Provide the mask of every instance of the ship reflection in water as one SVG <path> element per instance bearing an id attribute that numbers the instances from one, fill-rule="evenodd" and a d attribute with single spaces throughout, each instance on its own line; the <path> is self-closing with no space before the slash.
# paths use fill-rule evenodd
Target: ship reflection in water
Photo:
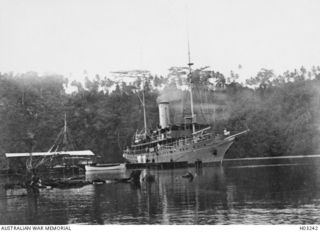
<path id="1" fill-rule="evenodd" d="M 1 186 L 0 211 L 0 224 L 7 224 L 306 224 L 320 223 L 319 215 L 320 211 L 320 167 L 315 165 L 297 165 L 293 166 L 255 167 L 209 167 L 198 170 L 193 168 L 185 169 L 150 171 L 155 177 L 154 182 L 137 185 L 125 183 L 114 183 L 99 185 L 90 185 L 76 189 L 55 189 L 42 191 L 39 196 L 23 196 L 7 192 Z M 94 175 L 87 176 L 88 179 L 98 177 L 103 179 L 118 178 L 130 173 L 119 174 L 101 173 Z M 194 174 L 194 179 L 181 177 L 188 171 Z M 9 180 L 1 178 L 1 184 Z"/>

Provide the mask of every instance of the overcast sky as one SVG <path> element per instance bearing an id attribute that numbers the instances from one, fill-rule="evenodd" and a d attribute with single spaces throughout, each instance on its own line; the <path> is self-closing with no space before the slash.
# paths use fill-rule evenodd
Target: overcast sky
<path id="1" fill-rule="evenodd" d="M 208 65 L 215 70 L 228 75 L 231 70 L 247 76 L 253 76 L 260 68 L 272 68 L 278 73 L 303 66 L 320 65 L 320 1 L 316 0 L 170 0 L 27 0 L 0 0 L 0 72 L 23 72 L 31 70 L 41 72 L 53 72 L 78 77 L 85 69 L 90 74 L 106 74 L 111 71 L 134 69 L 147 69 L 154 73 L 165 74 L 170 66 L 185 66 L 187 62 L 187 25 L 188 23 L 192 59 L 196 67 Z M 238 68 L 241 63 L 242 69 Z"/>

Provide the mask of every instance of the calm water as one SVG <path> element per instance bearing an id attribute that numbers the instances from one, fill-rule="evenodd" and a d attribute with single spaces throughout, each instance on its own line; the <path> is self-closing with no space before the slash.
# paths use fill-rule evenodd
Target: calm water
<path id="1" fill-rule="evenodd" d="M 155 176 L 155 182 L 138 186 L 124 183 L 97 185 L 91 185 L 76 189 L 62 189 L 44 190 L 38 197 L 28 196 L 19 196 L 19 192 L 5 191 L 1 186 L 0 199 L 0 224 L 7 224 L 316 224 L 320 224 L 320 168 L 319 163 L 314 165 L 276 166 L 259 167 L 255 166 L 244 167 L 208 167 L 196 172 L 195 168 L 170 170 L 151 171 Z M 86 176 L 87 180 L 98 177 L 106 179 L 128 176 L 129 172 L 125 173 L 103 173 Z M 181 177 L 189 170 L 197 176 L 191 181 Z M 10 181 L 10 177 L 0 177 L 1 184 Z"/>

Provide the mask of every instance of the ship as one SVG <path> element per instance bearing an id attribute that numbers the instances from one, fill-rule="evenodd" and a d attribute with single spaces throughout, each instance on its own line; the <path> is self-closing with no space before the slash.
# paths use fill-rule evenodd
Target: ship
<path id="1" fill-rule="evenodd" d="M 144 130 L 134 135 L 133 143 L 123 151 L 123 156 L 128 163 L 157 163 L 186 162 L 190 164 L 205 163 L 203 164 L 217 163 L 221 164 L 227 151 L 234 142 L 236 137 L 250 132 L 248 128 L 239 132 L 232 133 L 226 129 L 221 133 L 215 133 L 212 129 L 210 125 L 204 125 L 196 122 L 196 115 L 194 111 L 193 94 L 192 67 L 193 63 L 190 62 L 190 56 L 189 58 L 189 72 L 188 76 L 189 82 L 190 102 L 191 116 L 185 117 L 185 123 L 178 125 L 170 124 L 170 103 L 167 101 L 158 102 L 159 114 L 159 125 L 157 129 L 151 133 L 147 131 L 145 102 L 143 91 L 141 102 L 143 107 L 144 117 Z"/>

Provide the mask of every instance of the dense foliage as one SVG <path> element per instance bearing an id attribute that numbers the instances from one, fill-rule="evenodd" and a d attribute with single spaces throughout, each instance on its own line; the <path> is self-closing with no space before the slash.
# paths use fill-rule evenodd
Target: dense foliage
<path id="1" fill-rule="evenodd" d="M 40 76 L 36 73 L 30 72 L 23 74 L 16 75 L 10 74 L 0 74 L 0 147 L 2 169 L 4 164 L 4 152 L 11 152 L 47 151 L 54 142 L 59 131 L 63 125 L 64 114 L 67 113 L 68 125 L 76 149 L 89 149 L 99 156 L 102 162 L 112 162 L 121 161 L 121 150 L 131 142 L 134 133 L 143 128 L 143 112 L 138 95 L 142 93 L 142 82 L 139 78 L 130 84 L 116 82 L 97 76 L 93 79 L 86 78 L 85 83 L 73 82 L 69 84 L 67 79 L 60 75 Z M 253 78 L 248 79 L 245 85 L 237 82 L 233 72 L 227 79 L 219 72 L 202 72 L 192 80 L 196 86 L 204 85 L 210 93 L 209 97 L 216 101 L 214 129 L 220 132 L 224 127 L 231 131 L 238 131 L 244 129 L 244 125 L 250 128 L 250 133 L 240 137 L 228 152 L 227 157 L 247 157 L 289 155 L 310 154 L 318 152 L 319 147 L 320 77 L 320 68 L 313 68 L 310 72 L 303 68 L 290 72 L 277 76 L 270 70 L 263 69 Z M 172 69 L 167 78 L 155 76 L 151 76 L 147 79 L 144 90 L 146 101 L 148 127 L 153 128 L 158 125 L 158 116 L 157 99 L 161 94 L 159 89 L 179 91 L 176 86 L 185 82 L 177 73 L 177 69 Z M 77 91 L 67 95 L 66 90 L 71 86 L 75 87 Z M 170 77 L 175 74 L 175 79 Z"/>

